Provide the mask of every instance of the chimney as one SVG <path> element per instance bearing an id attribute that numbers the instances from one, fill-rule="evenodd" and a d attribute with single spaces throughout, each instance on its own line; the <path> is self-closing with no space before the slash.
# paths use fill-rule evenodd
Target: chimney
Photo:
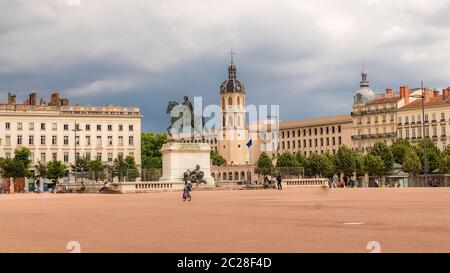
<path id="1" fill-rule="evenodd" d="M 8 94 L 8 104 L 11 105 L 16 104 L 16 95 L 17 94 L 10 92 Z"/>
<path id="2" fill-rule="evenodd" d="M 409 99 L 410 91 L 408 87 L 409 86 L 400 86 L 400 97 L 404 99 L 405 105 L 409 103 Z"/>
<path id="3" fill-rule="evenodd" d="M 446 101 L 449 99 L 449 95 L 450 87 L 449 87 L 445 89 L 443 89 L 443 100 Z"/>
<path id="4" fill-rule="evenodd" d="M 392 93 L 392 89 L 388 88 L 386 90 L 386 94 L 388 95 L 392 95 L 393 91 Z"/>
<path id="5" fill-rule="evenodd" d="M 430 94 L 431 96 L 430 92 L 431 93 L 429 89 L 428 88 L 424 88 L 424 103 L 426 103 L 430 101 Z"/>
<path id="6" fill-rule="evenodd" d="M 53 106 L 59 106 L 61 105 L 60 94 L 57 92 L 53 93 L 51 95 L 50 105 Z"/>
<path id="7" fill-rule="evenodd" d="M 35 106 L 36 104 L 36 92 L 33 92 L 29 94 L 29 101 L 28 99 L 29 105 Z"/>

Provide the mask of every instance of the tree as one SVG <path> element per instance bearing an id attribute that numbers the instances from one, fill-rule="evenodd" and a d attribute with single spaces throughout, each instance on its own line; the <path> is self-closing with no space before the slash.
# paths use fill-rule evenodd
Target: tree
<path id="1" fill-rule="evenodd" d="M 322 158 L 323 164 L 322 174 L 324 177 L 331 178 L 336 172 L 336 164 L 335 166 L 336 161 L 336 157 L 328 151 L 325 152 L 325 153 L 320 156 L 324 157 Z"/>
<path id="2" fill-rule="evenodd" d="M 167 141 L 167 135 L 165 134 L 141 133 L 141 152 L 142 168 L 146 169 L 157 168 L 162 168 L 162 156 L 161 151 L 162 145 Z"/>
<path id="3" fill-rule="evenodd" d="M 128 156 L 124 159 L 123 157 L 119 157 L 115 159 L 113 165 L 113 169 L 114 173 L 113 176 L 117 176 L 121 182 L 122 182 L 125 177 L 129 177 L 127 178 L 131 181 L 134 181 L 135 178 L 139 177 L 139 174 L 136 166 L 134 157 L 132 156 Z"/>
<path id="4" fill-rule="evenodd" d="M 88 171 L 92 173 L 93 175 L 94 180 L 97 181 L 101 179 L 104 179 L 104 167 L 103 163 L 99 160 L 93 160 L 88 162 L 87 167 Z"/>
<path id="5" fill-rule="evenodd" d="M 294 155 L 293 155 L 289 152 L 286 151 L 277 158 L 276 166 L 277 168 L 294 167 L 299 167 L 299 163 Z"/>
<path id="6" fill-rule="evenodd" d="M 394 162 L 398 163 L 399 164 L 403 164 L 403 162 L 405 155 L 408 150 L 408 149 L 412 147 L 409 141 L 405 139 L 399 139 L 393 143 L 390 147 L 391 150 L 394 158 Z"/>
<path id="7" fill-rule="evenodd" d="M 364 158 L 360 155 L 355 155 L 355 172 L 357 177 L 364 176 L 365 174 L 364 162 Z"/>
<path id="8" fill-rule="evenodd" d="M 35 174 L 36 178 L 38 176 L 44 178 L 48 177 L 47 176 L 47 168 L 46 164 L 39 161 L 35 166 Z"/>
<path id="9" fill-rule="evenodd" d="M 410 174 L 414 177 L 422 170 L 422 166 L 420 158 L 418 156 L 413 148 L 409 148 L 406 152 L 404 158 L 402 167 L 404 171 L 409 173 Z"/>
<path id="10" fill-rule="evenodd" d="M 88 169 L 88 162 L 89 162 L 85 156 L 79 156 L 81 157 L 77 157 L 75 164 L 76 165 L 71 164 L 71 168 L 72 172 L 76 172 L 81 173 L 86 172 Z"/>
<path id="11" fill-rule="evenodd" d="M 335 157 L 336 165 L 336 170 L 341 173 L 345 176 L 352 176 L 353 174 L 356 170 L 356 154 L 350 149 L 346 146 L 342 145 L 338 150 Z"/>
<path id="12" fill-rule="evenodd" d="M 304 167 L 305 161 L 305 157 L 300 153 L 302 152 L 297 152 L 295 156 L 296 161 L 298 162 L 298 166 L 300 167 Z"/>
<path id="13" fill-rule="evenodd" d="M 3 177 L 12 178 L 21 178 L 26 176 L 26 169 L 23 162 L 14 158 L 15 159 L 7 158 L 5 159 L 0 160 L 0 170 Z"/>
<path id="14" fill-rule="evenodd" d="M 272 161 L 266 152 L 262 152 L 259 158 L 256 163 L 255 173 L 263 175 L 268 175 L 272 174 L 274 167 Z"/>
<path id="15" fill-rule="evenodd" d="M 19 147 L 21 148 L 16 148 L 14 152 L 15 155 L 14 159 L 15 159 L 23 163 L 24 167 L 27 169 L 32 161 L 30 160 L 31 150 L 25 147 Z"/>
<path id="16" fill-rule="evenodd" d="M 364 158 L 364 167 L 365 171 L 370 175 L 368 176 L 377 176 L 381 178 L 381 177 L 384 173 L 385 169 L 385 165 L 381 157 L 377 155 L 375 155 L 368 153 Z"/>
<path id="17" fill-rule="evenodd" d="M 56 185 L 58 180 L 66 175 L 67 171 L 67 166 L 60 161 L 56 160 L 53 160 L 47 163 L 47 169 L 46 176 L 50 179 L 54 181 L 56 187 Z"/>
<path id="18" fill-rule="evenodd" d="M 429 173 L 433 171 L 434 170 L 439 168 L 440 151 L 439 150 L 431 139 L 427 138 L 423 140 L 418 144 L 414 146 L 415 151 L 418 156 L 421 160 L 421 165 L 425 168 L 424 146 L 426 146 L 427 157 L 428 165 L 427 172 Z"/>
<path id="19" fill-rule="evenodd" d="M 216 151 L 211 151 L 210 156 L 212 164 L 212 165 L 217 166 L 221 166 L 225 164 L 226 162 L 226 160 Z"/>
<path id="20" fill-rule="evenodd" d="M 450 172 L 450 155 L 442 154 L 440 160 L 439 168 L 441 172 L 448 173 Z"/>
<path id="21" fill-rule="evenodd" d="M 370 152 L 371 155 L 380 157 L 384 165 L 384 169 L 383 170 L 382 175 L 385 175 L 391 172 L 393 168 L 394 162 L 394 157 L 392 152 L 383 141 L 379 141 L 374 144 L 374 145 Z"/>

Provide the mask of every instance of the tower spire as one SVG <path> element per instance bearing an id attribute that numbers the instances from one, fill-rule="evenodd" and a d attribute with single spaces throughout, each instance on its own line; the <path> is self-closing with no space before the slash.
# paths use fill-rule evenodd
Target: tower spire
<path id="1" fill-rule="evenodd" d="M 231 62 L 228 68 L 229 76 L 230 80 L 232 78 L 236 78 L 236 67 L 233 62 L 233 55 L 234 55 L 237 53 L 233 51 L 233 49 L 231 49 L 231 51 L 227 54 L 230 54 L 231 58 Z"/>
<path id="2" fill-rule="evenodd" d="M 230 54 L 231 62 L 230 64 L 233 65 L 233 55 L 234 55 L 237 53 L 233 51 L 233 49 L 231 49 L 231 51 L 227 54 Z"/>

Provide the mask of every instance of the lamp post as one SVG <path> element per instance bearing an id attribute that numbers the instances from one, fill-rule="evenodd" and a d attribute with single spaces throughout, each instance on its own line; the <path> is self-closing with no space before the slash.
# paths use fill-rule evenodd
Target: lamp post
<path id="1" fill-rule="evenodd" d="M 75 127 L 72 131 L 74 132 L 75 136 L 74 144 L 74 148 L 75 168 L 75 185 L 77 182 L 78 172 L 77 159 L 78 161 L 77 154 L 77 132 L 82 131 L 79 127 L 79 123 L 78 125 L 75 119 Z"/>
<path id="2" fill-rule="evenodd" d="M 421 98 L 422 118 L 422 130 L 423 140 L 424 160 L 424 170 L 425 186 L 427 182 L 428 163 L 427 152 L 426 138 L 425 131 L 425 107 L 424 103 L 425 99 L 425 91 L 423 85 L 423 81 L 421 81 L 421 95 L 419 96 L 412 96 L 416 98 Z"/>

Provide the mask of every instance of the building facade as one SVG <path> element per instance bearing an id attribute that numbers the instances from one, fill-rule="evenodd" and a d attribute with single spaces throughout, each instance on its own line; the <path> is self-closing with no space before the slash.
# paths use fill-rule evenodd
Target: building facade
<path id="1" fill-rule="evenodd" d="M 447 133 L 450 129 L 450 105 L 449 96 L 450 88 L 447 88 L 440 91 L 424 89 L 424 116 L 422 119 L 422 97 L 398 109 L 397 130 L 397 137 L 400 139 L 405 139 L 414 144 L 418 143 L 423 137 L 423 135 L 433 141 L 439 149 L 443 150 L 450 143 L 450 139 Z M 419 94 L 421 96 L 421 90 Z"/>
<path id="2" fill-rule="evenodd" d="M 139 167 L 141 163 L 141 116 L 139 108 L 114 105 L 96 106 L 69 105 L 68 99 L 61 99 L 58 93 L 53 93 L 48 104 L 43 98 L 36 104 L 36 93 L 32 92 L 24 103 L 16 103 L 16 94 L 8 93 L 8 103 L 0 104 L 0 157 L 13 157 L 15 148 L 26 147 L 30 149 L 32 164 L 49 161 L 54 159 L 59 160 L 67 165 L 75 163 L 75 156 L 84 156 L 90 160 L 97 159 L 107 164 L 111 164 L 115 158 L 131 155 L 135 158 L 136 163 Z"/>
<path id="3" fill-rule="evenodd" d="M 280 144 L 278 147 L 279 154 L 285 152 L 289 152 L 293 154 L 300 153 L 304 156 L 309 156 L 314 153 L 320 153 L 329 152 L 335 155 L 340 146 L 345 145 L 350 148 L 352 148 L 352 117 L 349 115 L 339 115 L 341 116 L 336 116 L 290 121 L 280 121 Z"/>
<path id="4" fill-rule="evenodd" d="M 364 69 L 361 74 L 361 78 L 360 87 L 355 96 L 351 114 L 353 121 L 352 146 L 357 153 L 365 154 L 370 151 L 374 144 L 379 141 L 383 141 L 388 145 L 392 144 L 396 139 L 397 133 L 397 115 L 398 109 L 417 99 L 413 96 L 417 91 L 417 89 L 410 90 L 407 86 L 401 86 L 399 92 L 393 92 L 391 88 L 382 93 L 375 94 L 370 87 L 367 77 L 367 71 Z"/>

